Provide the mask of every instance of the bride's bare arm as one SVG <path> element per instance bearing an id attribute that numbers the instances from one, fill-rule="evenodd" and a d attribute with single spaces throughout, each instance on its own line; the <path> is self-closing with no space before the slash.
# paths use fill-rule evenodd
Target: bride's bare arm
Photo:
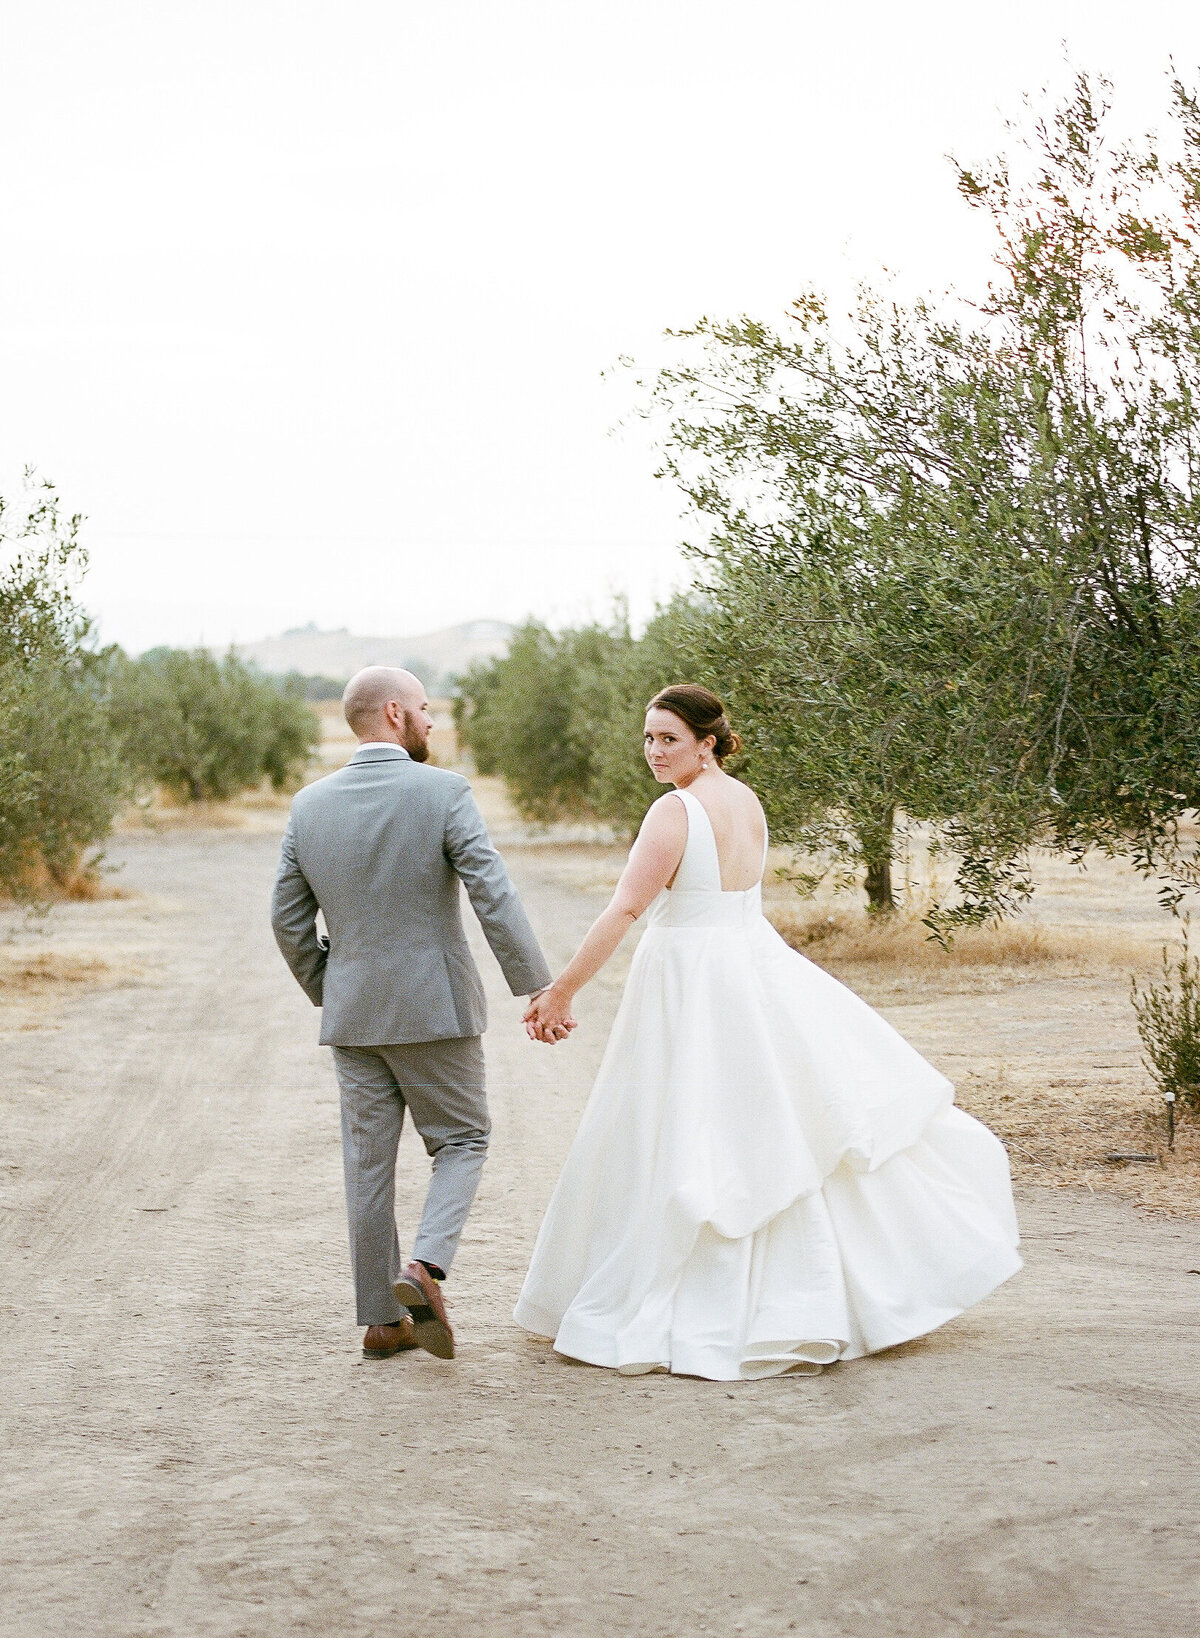
<path id="1" fill-rule="evenodd" d="M 535 998 L 525 1016 L 528 1034 L 535 1039 L 543 1038 L 542 1032 L 562 1025 L 569 1015 L 574 996 L 607 962 L 633 923 L 672 879 L 682 859 L 687 839 L 687 817 L 683 803 L 669 796 L 658 799 L 646 816 L 609 905 L 593 923 L 574 956 L 551 986 Z"/>

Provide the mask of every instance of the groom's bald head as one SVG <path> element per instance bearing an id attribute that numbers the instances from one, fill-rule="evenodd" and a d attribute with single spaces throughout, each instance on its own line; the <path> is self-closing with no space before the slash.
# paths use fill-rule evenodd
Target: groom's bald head
<path id="1" fill-rule="evenodd" d="M 370 666 L 359 671 L 349 680 L 343 695 L 343 712 L 347 723 L 360 741 L 388 741 L 402 745 L 417 760 L 425 760 L 430 722 L 424 685 L 411 673 L 401 668 Z"/>

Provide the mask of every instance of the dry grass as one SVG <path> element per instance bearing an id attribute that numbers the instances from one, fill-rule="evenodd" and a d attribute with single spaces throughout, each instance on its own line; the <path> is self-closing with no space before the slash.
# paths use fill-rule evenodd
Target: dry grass
<path id="1" fill-rule="evenodd" d="M 863 995 L 955 1082 L 957 1103 L 992 1128 L 1006 1144 L 1016 1180 L 1117 1196 L 1145 1209 L 1200 1219 L 1200 1122 L 1182 1115 L 1173 1152 L 1167 1149 L 1165 1113 L 1144 1068 L 1129 992 L 1130 975 L 1155 969 L 1162 945 L 1177 938 L 1178 928 L 1155 902 L 1154 887 L 1121 862 L 1092 858 L 1085 872 L 1052 857 L 1037 860 L 1038 893 L 1030 916 L 959 933 L 947 949 L 930 939 L 917 911 L 875 918 L 834 892 L 804 903 L 772 884 L 766 911 L 789 944 Z"/>
<path id="2" fill-rule="evenodd" d="M 0 989 L 31 995 L 44 995 L 56 992 L 63 986 L 91 986 L 110 982 L 116 972 L 107 960 L 95 955 L 47 950 L 32 953 L 6 954 L 0 957 Z"/>
<path id="3" fill-rule="evenodd" d="M 1097 1065 L 1086 1071 L 1047 1076 L 1045 1066 L 1029 1063 L 1000 1065 L 993 1073 L 969 1071 L 958 1077 L 957 1102 L 996 1131 L 1007 1146 L 1016 1178 L 1055 1187 L 1083 1187 L 1094 1193 L 1115 1194 L 1139 1206 L 1182 1216 L 1200 1217 L 1200 1125 L 1185 1118 L 1178 1128 L 1174 1151 L 1168 1150 L 1162 1107 L 1149 1090 L 1144 1076 L 1126 1067 Z M 1133 1155 L 1153 1157 L 1147 1161 L 1115 1158 Z"/>
<path id="4" fill-rule="evenodd" d="M 97 992 L 144 981 L 144 970 L 137 962 L 123 957 L 119 961 L 110 959 L 111 950 L 102 955 L 85 949 L 30 948 L 27 944 L 23 948 L 0 950 L 0 1037 L 44 1029 L 69 1027 L 76 1003 Z"/>
<path id="5" fill-rule="evenodd" d="M 945 949 L 914 916 L 873 917 L 834 901 L 819 905 L 772 905 L 769 913 L 787 942 L 887 1012 L 898 1028 L 955 1080 L 958 1104 L 994 1129 L 1008 1148 L 1015 1178 L 1021 1181 L 1115 1195 L 1145 1208 L 1200 1218 L 1200 1124 L 1182 1119 L 1174 1151 L 1167 1151 L 1164 1112 L 1140 1063 L 1140 1048 L 1128 995 L 1129 974 L 1153 966 L 1169 929 L 1104 917 L 1092 923 L 1023 920 L 964 931 Z"/>
<path id="6" fill-rule="evenodd" d="M 1068 976 L 1129 971 L 1154 959 L 1154 947 L 1144 938 L 1121 927 L 1050 924 L 1021 920 L 962 930 L 947 946 L 936 941 L 918 918 L 902 915 L 872 916 L 856 908 L 790 908 L 770 906 L 768 912 L 781 935 L 793 947 L 836 975 L 846 968 L 896 969 L 906 974 L 919 973 L 923 983 L 941 977 L 953 984 L 954 977 L 969 969 L 991 969 L 1015 974 Z"/>
<path id="7" fill-rule="evenodd" d="M 19 900 L 0 892 L 0 909 L 12 909 L 31 902 L 42 905 L 66 902 L 92 902 L 127 898 L 127 892 L 107 878 L 99 861 L 81 863 L 63 879 L 51 873 L 39 860 L 25 872 L 24 890 Z"/>
<path id="8" fill-rule="evenodd" d="M 150 831 L 155 833 L 200 830 L 282 831 L 291 799 L 290 794 L 273 790 L 267 781 L 260 788 L 246 792 L 226 802 L 182 802 L 159 790 L 151 802 L 130 807 L 120 817 L 115 827 L 118 833 Z"/>

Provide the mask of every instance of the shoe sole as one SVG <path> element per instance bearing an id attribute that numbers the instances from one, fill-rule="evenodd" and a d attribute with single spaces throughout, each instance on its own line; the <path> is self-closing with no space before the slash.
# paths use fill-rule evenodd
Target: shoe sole
<path id="1" fill-rule="evenodd" d="M 415 1344 L 411 1344 L 401 1347 L 381 1350 L 367 1349 L 362 1349 L 362 1355 L 365 1359 L 380 1360 L 393 1357 L 397 1354 L 408 1351 L 414 1351 Z"/>
<path id="2" fill-rule="evenodd" d="M 413 1321 L 417 1346 L 439 1359 L 448 1360 L 455 1358 L 453 1334 L 449 1326 L 439 1318 L 427 1303 L 425 1291 L 413 1281 L 401 1277 L 393 1287 L 398 1301 L 408 1309 Z"/>

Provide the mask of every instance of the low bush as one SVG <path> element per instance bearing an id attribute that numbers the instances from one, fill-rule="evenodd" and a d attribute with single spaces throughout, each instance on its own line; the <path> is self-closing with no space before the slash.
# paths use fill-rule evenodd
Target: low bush
<path id="1" fill-rule="evenodd" d="M 133 660 L 117 652 L 109 658 L 108 707 L 113 730 L 126 763 L 142 785 L 158 785 L 183 801 L 225 800 L 268 779 L 279 790 L 301 775 L 320 737 L 320 725 L 297 686 L 277 683 L 231 654 L 218 661 L 209 651 L 157 648 Z"/>
<path id="2" fill-rule="evenodd" d="M 1163 946 L 1160 979 L 1139 984 L 1135 976 L 1131 981 L 1131 1000 L 1135 1010 L 1143 1051 L 1143 1062 L 1170 1111 L 1172 1132 L 1175 1111 L 1182 1107 L 1194 1114 L 1200 1111 L 1200 963 L 1191 953 L 1189 924 L 1184 922 L 1181 946 Z"/>
<path id="3" fill-rule="evenodd" d="M 668 683 L 686 680 L 713 682 L 694 658 L 695 605 L 682 598 L 659 610 L 640 636 L 634 636 L 623 608 L 616 609 L 612 621 L 555 631 L 533 620 L 518 629 L 505 656 L 475 665 L 459 682 L 454 714 L 461 742 L 471 751 L 479 773 L 502 776 L 515 806 L 526 818 L 541 822 L 572 817 L 595 818 L 631 835 L 661 790 L 647 770 L 641 751 L 644 710 L 649 698 Z"/>
<path id="4" fill-rule="evenodd" d="M 15 508 L 0 500 L 0 892 L 20 899 L 48 898 L 79 879 L 87 850 L 107 837 L 115 813 L 127 794 L 129 780 L 110 731 L 105 701 L 106 658 L 90 650 L 88 622 L 72 597 L 72 584 L 86 564 L 78 538 L 79 518 L 64 516 L 54 487 L 27 474 L 25 492 Z"/>

